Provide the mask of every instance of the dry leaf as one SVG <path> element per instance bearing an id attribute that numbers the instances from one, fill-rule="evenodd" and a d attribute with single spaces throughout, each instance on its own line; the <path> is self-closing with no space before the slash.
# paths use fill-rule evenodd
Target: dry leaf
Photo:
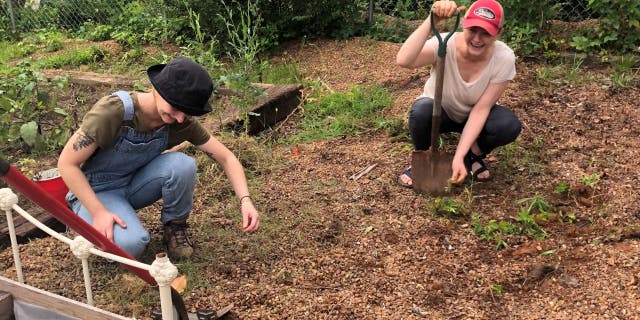
<path id="1" fill-rule="evenodd" d="M 187 280 L 186 275 L 182 275 L 180 276 L 179 276 L 172 281 L 171 286 L 173 288 L 179 293 L 183 293 L 186 288 L 187 284 Z"/>

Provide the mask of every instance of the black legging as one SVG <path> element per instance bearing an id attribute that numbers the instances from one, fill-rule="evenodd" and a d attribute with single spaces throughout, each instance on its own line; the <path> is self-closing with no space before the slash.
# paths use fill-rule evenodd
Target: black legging
<path id="1" fill-rule="evenodd" d="M 477 140 L 478 145 L 483 154 L 487 154 L 497 147 L 505 145 L 515 141 L 521 131 L 521 123 L 517 117 L 511 110 L 496 104 L 492 107 L 485 124 Z M 414 101 L 409 117 L 409 129 L 413 142 L 415 150 L 429 150 L 431 139 L 431 128 L 433 105 L 433 99 L 425 97 Z M 453 132 L 461 133 L 466 123 L 466 119 L 463 123 L 458 123 L 450 119 L 445 111 L 442 110 L 440 120 L 440 133 Z"/>

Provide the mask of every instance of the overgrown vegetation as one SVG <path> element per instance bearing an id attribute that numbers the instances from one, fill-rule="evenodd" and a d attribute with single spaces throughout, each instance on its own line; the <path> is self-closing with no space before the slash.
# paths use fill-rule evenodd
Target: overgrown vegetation
<path id="1" fill-rule="evenodd" d="M 382 116 L 378 116 L 378 112 L 391 104 L 392 98 L 386 90 L 379 86 L 353 86 L 346 92 L 332 92 L 325 95 L 322 89 L 317 87 L 322 83 L 317 81 L 314 91 L 318 96 L 309 99 L 305 105 L 303 119 L 301 125 L 302 131 L 289 139 L 293 142 L 306 142 L 348 135 L 359 134 L 370 131 L 385 128 L 390 122 Z"/>
<path id="2" fill-rule="evenodd" d="M 56 89 L 64 88 L 67 84 L 66 78 L 47 79 L 37 72 L 28 61 L 24 61 L 0 74 L 0 120 L 3 124 L 0 128 L 0 153 L 4 153 L 10 149 L 24 149 L 31 153 L 37 154 L 53 150 L 63 145 L 69 137 L 71 118 L 67 111 L 57 105 Z"/>

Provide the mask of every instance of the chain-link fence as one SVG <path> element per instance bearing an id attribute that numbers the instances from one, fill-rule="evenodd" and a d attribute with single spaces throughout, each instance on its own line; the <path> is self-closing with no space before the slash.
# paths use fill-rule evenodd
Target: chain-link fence
<path id="1" fill-rule="evenodd" d="M 108 24 L 113 22 L 116 17 L 124 12 L 126 4 L 132 1 L 118 0 L 0 0 L 0 30 L 20 32 L 31 31 L 42 28 L 55 27 L 70 30 L 76 30 L 84 23 L 89 21 L 99 24 Z M 552 4 L 552 8 L 540 8 L 546 4 L 521 0 L 504 0 L 500 2 L 505 6 L 506 17 L 512 16 L 516 10 L 515 14 L 528 14 L 522 8 L 530 7 L 529 13 L 545 12 L 539 17 L 543 19 L 556 19 L 566 21 L 580 21 L 593 17 L 587 0 L 547 1 Z M 433 1 L 401 0 L 352 0 L 362 2 L 364 7 L 368 8 L 368 18 L 370 23 L 374 15 L 388 15 L 408 19 L 420 19 L 427 15 Z M 470 5 L 472 0 L 459 0 L 458 5 Z"/>
<path id="2" fill-rule="evenodd" d="M 531 13 L 550 12 L 548 19 L 554 19 L 571 22 L 576 21 L 580 21 L 592 18 L 593 13 L 589 6 L 588 0 L 548 1 L 538 1 L 534 2 L 527 0 L 499 0 L 505 10 L 505 17 L 509 18 L 514 15 L 514 11 L 518 13 L 525 11 Z M 377 13 L 395 16 L 405 16 L 409 15 L 420 16 L 428 13 L 430 8 L 434 1 L 430 0 L 425 1 L 407 0 L 369 0 L 369 14 L 374 15 Z M 455 2 L 460 6 L 464 6 L 469 7 L 473 0 L 459 0 Z"/>
<path id="3" fill-rule="evenodd" d="M 123 1 L 117 0 L 0 0 L 0 29 L 7 31 L 18 32 L 26 32 L 44 28 L 54 27 L 69 30 L 76 30 L 86 22 L 90 21 L 100 24 L 109 24 L 116 17 L 123 12 L 124 5 Z"/>

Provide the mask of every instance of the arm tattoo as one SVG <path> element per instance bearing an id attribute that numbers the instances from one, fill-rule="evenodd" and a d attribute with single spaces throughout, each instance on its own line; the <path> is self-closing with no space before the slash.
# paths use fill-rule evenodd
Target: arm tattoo
<path id="1" fill-rule="evenodd" d="M 74 151 L 78 151 L 83 148 L 87 147 L 95 142 L 94 138 L 87 135 L 84 132 L 80 131 L 76 140 L 73 144 L 73 147 Z"/>

